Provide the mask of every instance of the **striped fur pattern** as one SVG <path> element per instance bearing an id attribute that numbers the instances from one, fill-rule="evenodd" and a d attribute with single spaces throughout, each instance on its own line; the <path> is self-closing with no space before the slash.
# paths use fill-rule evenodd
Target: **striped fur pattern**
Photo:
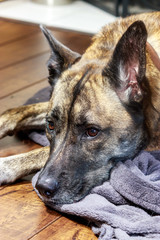
<path id="1" fill-rule="evenodd" d="M 82 56 L 70 50 L 57 41 L 46 28 L 42 27 L 41 28 L 51 47 L 51 55 L 47 65 L 50 73 L 49 80 L 53 90 L 51 98 L 45 111 L 46 117 L 46 132 L 51 144 L 48 159 L 37 181 L 36 187 L 46 204 L 53 205 L 71 203 L 78 201 L 84 197 L 93 187 L 101 184 L 109 178 L 110 171 L 117 161 L 123 161 L 129 158 L 133 158 L 140 150 L 155 144 L 158 146 L 159 135 L 158 137 L 160 106 L 159 100 L 160 90 L 160 73 L 152 60 L 149 49 L 146 46 L 147 42 L 154 48 L 160 57 L 160 12 L 137 15 L 119 20 L 111 24 L 106 26 L 94 37 L 91 45 Z"/>

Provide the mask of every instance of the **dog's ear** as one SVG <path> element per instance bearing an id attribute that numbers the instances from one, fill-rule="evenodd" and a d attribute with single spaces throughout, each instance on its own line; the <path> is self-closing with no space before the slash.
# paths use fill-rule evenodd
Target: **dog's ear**
<path id="1" fill-rule="evenodd" d="M 146 61 L 146 55 L 145 51 L 146 47 L 147 33 L 145 25 L 142 21 L 136 21 L 130 26 L 120 39 L 116 46 L 115 51 L 114 49 L 113 55 L 108 67 L 104 70 L 104 74 L 108 74 L 108 76 L 111 80 L 111 83 L 114 87 L 117 94 L 123 103 L 127 104 L 127 105 L 135 103 L 140 103 L 143 98 L 143 92 L 141 87 L 144 77 L 145 79 Z"/>
<path id="2" fill-rule="evenodd" d="M 47 65 L 48 66 L 49 74 L 49 81 L 51 85 L 54 85 L 56 79 L 60 76 L 63 71 L 80 59 L 81 55 L 75 52 L 74 52 L 62 44 L 54 38 L 48 29 L 47 29 L 42 25 L 40 25 L 40 27 L 50 46 L 51 50 L 51 55 Z"/>

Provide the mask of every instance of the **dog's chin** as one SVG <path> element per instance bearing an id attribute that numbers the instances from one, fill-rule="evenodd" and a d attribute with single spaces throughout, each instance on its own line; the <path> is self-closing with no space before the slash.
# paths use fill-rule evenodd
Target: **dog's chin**
<path id="1" fill-rule="evenodd" d="M 64 200 L 62 195 L 62 197 L 57 199 L 55 195 L 55 198 L 51 199 L 46 199 L 42 197 L 41 196 L 41 200 L 45 203 L 46 206 L 56 210 L 60 210 L 63 205 L 67 205 L 76 203 L 82 200 L 85 196 L 81 197 L 76 197 L 73 199 L 69 198 L 65 199 Z"/>
<path id="2" fill-rule="evenodd" d="M 36 188 L 35 186 L 41 171 L 40 170 L 32 179 L 32 184 L 34 188 L 35 191 L 40 198 L 45 204 L 47 206 L 51 208 L 58 209 L 56 210 L 60 209 L 61 206 L 67 204 L 72 204 L 78 202 L 84 198 L 88 193 L 88 191 L 82 194 L 76 194 L 76 196 L 72 193 L 71 192 L 63 191 L 60 193 L 55 194 L 52 198 L 49 198 L 42 196 Z"/>
<path id="3" fill-rule="evenodd" d="M 37 189 L 35 189 L 35 190 L 40 198 L 44 203 L 46 206 L 51 208 L 55 210 L 60 210 L 63 205 L 73 204 L 78 202 L 82 200 L 86 195 L 86 194 L 82 196 L 74 196 L 70 197 L 70 194 L 66 192 L 65 192 L 62 194 L 55 194 L 55 196 L 54 197 L 47 199 L 49 198 L 44 197 L 41 195 L 39 193 Z"/>

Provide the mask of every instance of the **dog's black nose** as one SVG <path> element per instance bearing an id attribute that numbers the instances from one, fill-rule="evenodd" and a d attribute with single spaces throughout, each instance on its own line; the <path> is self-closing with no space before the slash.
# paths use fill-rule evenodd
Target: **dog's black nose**
<path id="1" fill-rule="evenodd" d="M 58 183 L 55 179 L 51 178 L 41 179 L 42 178 L 38 179 L 38 180 L 35 187 L 36 187 L 36 188 L 42 196 L 49 198 L 51 198 L 54 194 L 56 191 L 58 187 Z"/>

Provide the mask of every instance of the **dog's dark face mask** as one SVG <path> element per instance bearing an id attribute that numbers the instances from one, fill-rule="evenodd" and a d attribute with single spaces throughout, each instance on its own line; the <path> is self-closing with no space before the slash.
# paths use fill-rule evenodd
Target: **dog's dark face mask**
<path id="1" fill-rule="evenodd" d="M 71 51 L 55 40 L 45 28 L 43 31 L 48 40 L 52 50 L 51 57 L 49 61 L 50 82 L 53 86 L 53 93 L 49 105 L 48 113 L 46 119 L 46 132 L 51 144 L 50 149 L 50 155 L 48 160 L 38 179 L 36 187 L 47 205 L 54 206 L 60 204 L 66 204 L 78 201 L 88 194 L 93 187 L 101 184 L 109 178 L 109 174 L 111 169 L 117 161 L 131 158 L 141 150 L 144 146 L 146 139 L 145 127 L 143 113 L 143 84 L 145 80 L 145 50 L 147 34 L 143 22 L 134 22 L 127 30 L 117 44 L 109 59 L 100 58 L 95 60 L 93 55 L 91 61 L 89 58 L 89 51 L 82 56 Z"/>

